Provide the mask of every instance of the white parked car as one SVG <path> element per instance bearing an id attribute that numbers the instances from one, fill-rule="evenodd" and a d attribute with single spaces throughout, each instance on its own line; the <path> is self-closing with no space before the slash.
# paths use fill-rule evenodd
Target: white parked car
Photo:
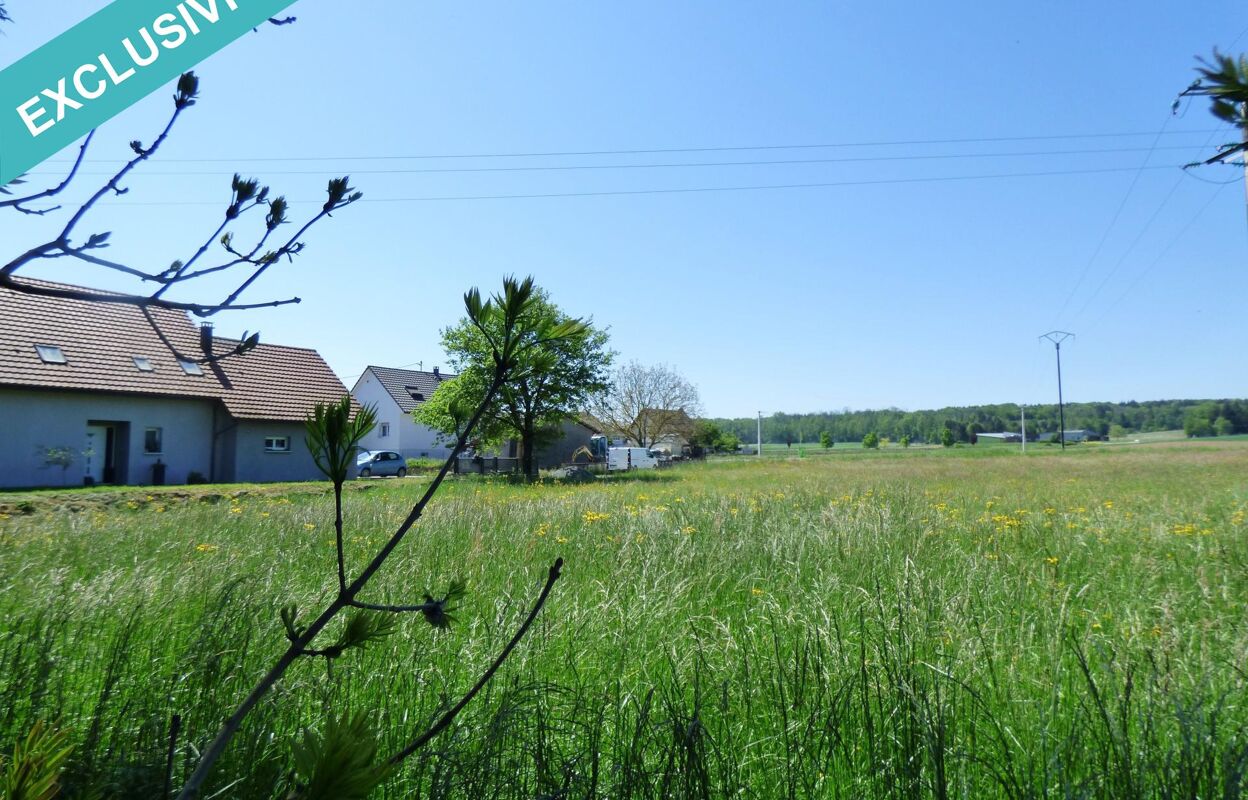
<path id="1" fill-rule="evenodd" d="M 399 453 L 392 451 L 363 451 L 357 456 L 356 467 L 358 477 L 363 478 L 391 475 L 402 478 L 407 474 L 406 461 Z"/>

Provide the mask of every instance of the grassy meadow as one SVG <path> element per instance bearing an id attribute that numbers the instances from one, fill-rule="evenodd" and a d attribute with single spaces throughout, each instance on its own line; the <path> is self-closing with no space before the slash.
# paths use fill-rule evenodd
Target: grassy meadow
<path id="1" fill-rule="evenodd" d="M 565 558 L 564 574 L 535 627 L 487 689 L 449 731 L 407 762 L 377 798 L 546 798 L 1241 797 L 1248 787 L 1248 441 L 1057 449 L 893 450 L 817 459 L 730 459 L 596 484 L 515 486 L 496 479 L 464 478 L 448 484 L 363 599 L 411 603 L 462 575 L 471 590 L 449 632 L 405 616 L 397 634 L 333 665 L 306 658 L 252 714 L 217 768 L 209 796 L 272 799 L 290 771 L 292 743 L 341 708 L 367 712 L 388 753 L 400 748 L 473 682 L 526 614 L 554 558 Z M 302 487 L 242 487 L 0 496 L 0 681 L 0 754 L 40 720 L 68 730 L 75 747 L 62 796 L 159 797 L 163 783 L 170 716 L 184 719 L 175 759 L 175 784 L 190 772 L 197 750 L 285 645 L 277 609 L 292 601 L 310 613 L 326 602 L 335 579 L 331 496 Z M 358 568 L 403 517 L 425 482 L 410 479 L 361 482 L 347 495 L 348 557 Z"/>

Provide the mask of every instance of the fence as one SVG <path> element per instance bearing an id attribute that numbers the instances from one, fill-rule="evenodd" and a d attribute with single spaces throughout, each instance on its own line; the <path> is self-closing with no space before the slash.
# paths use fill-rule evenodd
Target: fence
<path id="1" fill-rule="evenodd" d="M 454 463 L 454 473 L 459 474 L 468 474 L 507 473 L 520 471 L 520 460 L 516 458 L 472 456 L 459 456 Z"/>

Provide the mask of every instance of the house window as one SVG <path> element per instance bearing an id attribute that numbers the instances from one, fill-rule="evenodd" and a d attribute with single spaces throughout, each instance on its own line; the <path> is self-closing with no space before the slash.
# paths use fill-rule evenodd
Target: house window
<path id="1" fill-rule="evenodd" d="M 290 438 L 287 436 L 270 436 L 265 438 L 265 442 L 264 447 L 266 452 L 279 453 L 290 452 Z"/>
<path id="2" fill-rule="evenodd" d="M 153 372 L 155 368 L 152 362 L 148 357 L 140 356 L 133 356 L 133 362 L 138 370 L 145 372 Z"/>
<path id="3" fill-rule="evenodd" d="M 415 387 L 407 386 L 409 387 L 405 387 L 411 397 L 418 402 L 423 402 L 425 398 L 424 394 Z"/>
<path id="4" fill-rule="evenodd" d="M 39 356 L 44 363 L 53 364 L 66 364 L 67 360 L 63 352 L 59 346 L 47 345 L 35 345 L 37 351 Z"/>
<path id="5" fill-rule="evenodd" d="M 201 376 L 204 374 L 202 369 L 199 364 L 193 361 L 183 359 L 179 359 L 179 363 L 182 369 L 187 375 L 196 376 Z"/>
<path id="6" fill-rule="evenodd" d="M 144 440 L 144 454 L 163 454 L 163 429 L 159 427 L 149 427 L 145 429 Z"/>
<path id="7" fill-rule="evenodd" d="M 380 437 L 388 437 L 389 435 L 390 427 L 389 423 L 381 423 L 380 428 Z"/>

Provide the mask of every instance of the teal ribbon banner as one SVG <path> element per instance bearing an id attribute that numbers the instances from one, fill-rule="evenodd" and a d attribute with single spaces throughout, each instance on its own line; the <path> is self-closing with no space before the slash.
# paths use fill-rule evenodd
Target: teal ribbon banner
<path id="1" fill-rule="evenodd" d="M 0 187 L 89 132 L 289 6 L 294 0 L 118 0 L 31 54 L 0 72 Z"/>

